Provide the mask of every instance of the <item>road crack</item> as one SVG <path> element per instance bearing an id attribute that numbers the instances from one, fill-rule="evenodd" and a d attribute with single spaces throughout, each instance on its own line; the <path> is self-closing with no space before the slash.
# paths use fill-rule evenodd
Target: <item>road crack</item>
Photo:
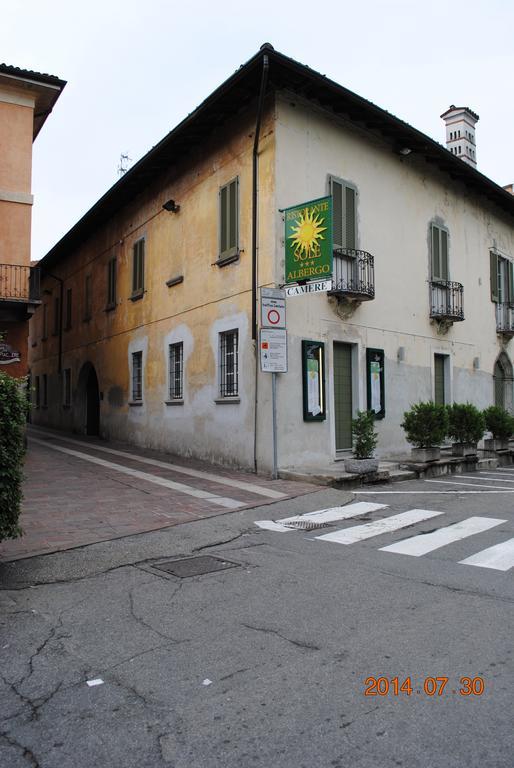
<path id="1" fill-rule="evenodd" d="M 268 634 L 272 634 L 277 636 L 291 644 L 302 649 L 312 651 L 321 651 L 320 647 L 313 644 L 307 642 L 294 640 L 284 635 L 280 632 L 276 630 L 269 628 L 264 627 L 260 627 L 248 624 L 242 622 L 242 626 L 248 629 Z"/>

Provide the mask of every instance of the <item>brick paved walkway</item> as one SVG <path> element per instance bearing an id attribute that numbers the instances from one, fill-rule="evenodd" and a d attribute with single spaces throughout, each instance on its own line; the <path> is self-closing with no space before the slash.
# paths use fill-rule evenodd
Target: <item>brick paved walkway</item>
<path id="1" fill-rule="evenodd" d="M 279 480 L 275 481 L 249 473 L 223 468 L 198 461 L 95 439 L 81 439 L 68 435 L 31 428 L 29 435 L 29 446 L 25 463 L 24 501 L 21 522 L 24 533 L 22 538 L 0 542 L 0 561 L 14 560 L 163 528 L 229 512 L 228 504 L 243 509 L 272 503 L 275 499 L 263 496 L 254 490 L 228 485 L 224 481 L 250 484 L 255 487 L 284 494 L 283 498 L 299 496 L 320 489 L 310 484 Z M 157 484 L 160 480 L 171 485 L 178 483 L 192 490 L 187 493 Z M 101 462 L 100 465 L 67 452 L 78 452 Z M 151 464 L 149 460 L 175 465 L 173 469 Z M 182 473 L 177 467 L 198 472 L 200 476 Z M 104 448 L 131 454 L 127 456 L 106 452 Z M 123 473 L 111 465 L 122 465 L 129 474 Z M 202 491 L 203 499 L 188 494 Z M 216 475 L 219 481 L 201 474 Z M 136 457 L 146 459 L 142 463 Z"/>

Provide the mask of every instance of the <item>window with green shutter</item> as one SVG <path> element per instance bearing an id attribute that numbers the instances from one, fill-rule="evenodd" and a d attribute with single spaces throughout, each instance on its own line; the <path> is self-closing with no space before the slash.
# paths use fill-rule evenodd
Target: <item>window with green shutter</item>
<path id="1" fill-rule="evenodd" d="M 219 261 L 238 255 L 238 232 L 239 228 L 238 215 L 238 177 L 227 184 L 220 188 L 219 195 Z"/>
<path id="2" fill-rule="evenodd" d="M 490 276 L 491 300 L 496 303 L 509 304 L 514 304 L 514 265 L 510 260 L 503 257 L 494 251 L 490 251 Z"/>
<path id="3" fill-rule="evenodd" d="M 143 295 L 144 291 L 145 249 L 145 241 L 143 237 L 135 243 L 133 247 L 133 262 L 132 285 L 132 293 L 131 298 L 139 298 Z"/>
<path id="4" fill-rule="evenodd" d="M 333 176 L 329 176 L 329 191 L 332 197 L 333 207 L 333 245 L 335 249 L 340 248 L 357 249 L 357 232 L 356 203 L 357 191 L 354 186 L 343 180 Z"/>
<path id="5" fill-rule="evenodd" d="M 449 280 L 448 257 L 448 242 L 449 236 L 447 230 L 433 224 L 431 227 L 431 280 L 440 280 L 445 281 Z"/>

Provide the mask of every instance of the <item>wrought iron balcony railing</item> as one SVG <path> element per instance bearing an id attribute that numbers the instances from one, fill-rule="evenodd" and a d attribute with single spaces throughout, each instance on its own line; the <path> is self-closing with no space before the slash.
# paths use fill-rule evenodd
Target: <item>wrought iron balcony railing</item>
<path id="1" fill-rule="evenodd" d="M 510 337 L 514 336 L 514 304 L 510 303 L 503 303 L 501 302 L 496 304 L 496 328 L 497 332 Z"/>
<path id="2" fill-rule="evenodd" d="M 437 320 L 441 320 L 449 322 L 464 321 L 463 298 L 463 285 L 457 282 L 442 280 L 432 280 L 430 283 L 430 317 Z"/>
<path id="3" fill-rule="evenodd" d="M 0 301 L 31 302 L 40 300 L 40 274 L 38 268 L 22 265 L 0 264 Z"/>
<path id="4" fill-rule="evenodd" d="M 365 251 L 348 248 L 338 248 L 333 250 L 333 270 L 332 289 L 330 293 L 337 296 L 364 301 L 375 299 L 374 261 L 374 257 Z"/>

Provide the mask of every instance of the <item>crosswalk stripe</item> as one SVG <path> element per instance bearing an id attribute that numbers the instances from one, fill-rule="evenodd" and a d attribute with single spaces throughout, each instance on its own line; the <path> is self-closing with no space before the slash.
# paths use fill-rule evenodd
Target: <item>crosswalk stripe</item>
<path id="1" fill-rule="evenodd" d="M 459 562 L 463 564 L 503 571 L 507 571 L 514 566 L 514 537 L 504 542 L 493 546 L 475 554 Z"/>
<path id="2" fill-rule="evenodd" d="M 381 548 L 384 551 L 417 557 L 457 541 L 490 529 L 507 521 L 503 520 L 476 516 L 446 527 L 441 528 L 431 533 L 414 536 Z"/>
<path id="3" fill-rule="evenodd" d="M 422 521 L 443 514 L 442 512 L 419 509 L 414 509 L 405 512 L 362 525 L 356 526 L 315 537 L 320 540 L 348 545 L 362 540 L 397 530 Z"/>
<path id="4" fill-rule="evenodd" d="M 366 502 L 356 502 L 346 506 L 329 508 L 284 519 L 277 521 L 284 525 L 291 522 L 306 521 L 320 523 L 329 523 L 354 517 L 381 509 L 386 508 L 388 505 Z"/>
<path id="5" fill-rule="evenodd" d="M 425 483 L 430 483 L 449 484 L 458 486 L 473 487 L 487 488 L 491 489 L 493 488 L 498 489 L 498 486 L 494 486 L 477 483 L 476 482 L 470 483 L 462 483 L 455 481 L 428 480 L 424 480 Z M 505 488 L 501 488 L 501 490 L 513 490 L 507 487 Z"/>
<path id="6" fill-rule="evenodd" d="M 211 503 L 229 509 L 238 509 L 246 504 L 243 502 L 237 501 L 228 497 L 223 497 L 180 483 L 173 481 L 154 475 L 101 459 L 88 454 L 59 446 L 49 442 L 36 439 L 32 437 L 31 441 L 48 448 L 92 463 L 110 470 L 122 473 L 147 482 L 178 491 L 187 495 L 206 500 Z"/>

